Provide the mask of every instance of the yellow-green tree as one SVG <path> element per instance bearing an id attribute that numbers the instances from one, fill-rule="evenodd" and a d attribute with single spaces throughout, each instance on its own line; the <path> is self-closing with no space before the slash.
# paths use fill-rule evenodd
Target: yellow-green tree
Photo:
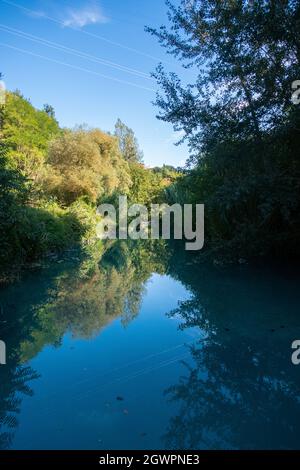
<path id="1" fill-rule="evenodd" d="M 130 184 L 130 177 L 128 164 L 123 159 L 118 148 L 118 144 L 116 138 L 104 133 L 98 129 L 88 130 L 79 129 L 74 131 L 66 131 L 51 143 L 49 148 L 47 173 L 45 179 L 45 186 L 49 192 L 57 197 L 60 202 L 67 205 L 71 204 L 80 197 L 86 197 L 91 203 L 96 203 L 99 198 L 111 194 L 115 191 L 119 191 L 124 193 L 128 192 Z"/>
<path id="2" fill-rule="evenodd" d="M 21 172 L 22 174 L 35 182 L 38 178 L 44 164 L 49 141 L 60 132 L 57 121 L 45 111 L 35 109 L 28 100 L 21 96 L 19 92 L 12 93 L 7 91 L 5 104 L 2 115 L 2 128 L 0 132 L 0 137 L 2 142 L 5 146 L 8 159 L 11 165 Z"/>

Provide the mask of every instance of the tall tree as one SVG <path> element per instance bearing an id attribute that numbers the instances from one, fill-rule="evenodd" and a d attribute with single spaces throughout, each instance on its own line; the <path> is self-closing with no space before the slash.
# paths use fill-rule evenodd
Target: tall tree
<path id="1" fill-rule="evenodd" d="M 176 131 L 183 131 L 191 152 L 190 162 L 194 163 L 194 170 L 178 182 L 177 189 L 190 197 L 191 202 L 204 202 L 206 206 L 206 241 L 213 247 L 227 247 L 229 256 L 245 257 L 254 255 L 287 253 L 287 246 L 291 253 L 299 253 L 298 244 L 300 229 L 300 168 L 297 145 L 300 123 L 300 107 L 292 103 L 292 83 L 300 77 L 300 0 L 181 0 L 178 6 L 167 0 L 169 25 L 157 29 L 147 28 L 167 51 L 178 59 L 184 67 L 194 71 L 194 79 L 186 86 L 175 73 L 167 73 L 160 63 L 155 74 L 161 89 L 156 101 L 159 110 L 158 119 L 172 123 Z"/>
<path id="2" fill-rule="evenodd" d="M 160 109 L 159 118 L 172 123 L 178 131 L 183 129 L 193 151 L 206 148 L 221 140 L 227 140 L 228 133 L 235 138 L 246 137 L 260 140 L 262 132 L 284 122 L 291 105 L 291 83 L 300 77 L 300 0 L 225 0 L 221 2 L 217 0 L 182 0 L 177 8 L 171 1 L 167 0 L 170 28 L 163 26 L 159 29 L 147 28 L 167 50 L 181 61 L 184 67 L 195 68 L 197 75 L 195 81 L 185 88 L 176 74 L 167 75 L 162 65 L 158 67 L 156 77 L 164 93 L 158 96 L 157 103 Z"/>
<path id="3" fill-rule="evenodd" d="M 138 142 L 133 130 L 126 125 L 119 119 L 118 119 L 115 125 L 115 130 L 114 135 L 118 138 L 120 150 L 125 160 L 131 163 L 143 162 L 143 152 L 140 150 Z"/>

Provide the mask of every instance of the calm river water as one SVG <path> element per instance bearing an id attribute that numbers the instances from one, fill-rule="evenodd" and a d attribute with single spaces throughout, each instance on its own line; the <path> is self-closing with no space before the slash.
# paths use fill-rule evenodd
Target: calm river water
<path id="1" fill-rule="evenodd" d="M 25 274 L 20 281 L 0 290 L 0 338 L 7 343 L 7 365 L 0 365 L 0 449 L 247 449 L 300 448 L 300 366 L 291 364 L 292 342 L 300 337 L 300 285 L 298 276 L 284 269 L 279 272 L 245 266 L 229 269 L 198 266 L 161 246 L 129 246 L 125 244 L 112 248 L 95 267 L 71 255 Z"/>

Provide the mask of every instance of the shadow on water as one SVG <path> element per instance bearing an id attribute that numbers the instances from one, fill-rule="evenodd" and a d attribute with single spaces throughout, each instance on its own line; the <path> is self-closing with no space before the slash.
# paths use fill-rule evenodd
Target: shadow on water
<path id="1" fill-rule="evenodd" d="M 34 322 L 30 311 L 23 310 L 22 312 L 16 309 L 16 300 L 14 295 L 6 297 L 1 295 L 0 312 L 0 337 L 5 340 L 7 354 L 6 365 L 0 365 L 0 449 L 5 449 L 10 448 L 13 440 L 15 430 L 19 423 L 18 418 L 20 411 L 22 400 L 22 395 L 27 395 L 32 396 L 33 392 L 29 385 L 31 381 L 38 378 L 38 374 L 29 366 L 23 364 L 21 356 L 20 344 L 28 339 L 32 327 Z M 11 293 L 14 294 L 13 288 Z"/>
<path id="2" fill-rule="evenodd" d="M 124 328 L 138 316 L 145 293 L 145 285 L 153 273 L 166 274 L 179 281 L 190 294 L 188 300 L 180 302 L 175 310 L 164 312 L 171 318 L 176 318 L 181 330 L 198 329 L 205 333 L 205 338 L 189 347 L 190 360 L 176 383 L 170 383 L 164 395 L 176 405 L 176 413 L 163 424 L 165 431 L 161 439 L 161 448 L 179 449 L 222 448 L 299 448 L 300 414 L 300 368 L 291 363 L 291 342 L 300 338 L 299 308 L 300 304 L 299 277 L 286 271 L 277 273 L 270 270 L 246 267 L 223 269 L 196 265 L 191 257 L 160 242 L 131 243 L 119 242 L 107 249 L 99 263 L 68 259 L 35 273 L 28 273 L 22 281 L 0 291 L 1 316 L 0 336 L 7 344 L 8 356 L 7 365 L 0 368 L 1 379 L 0 414 L 0 448 L 9 448 L 12 443 L 23 394 L 33 394 L 29 384 L 39 376 L 30 366 L 30 362 L 48 345 L 60 346 L 66 333 L 85 340 L 93 338 L 115 319 L 120 318 Z"/>
<path id="3" fill-rule="evenodd" d="M 166 391 L 168 398 L 180 404 L 179 413 L 171 419 L 164 440 L 166 447 L 176 449 L 220 449 L 224 448 L 253 449 L 299 448 L 300 414 L 300 368 L 291 363 L 291 342 L 300 336 L 300 325 L 299 308 L 300 304 L 299 277 L 293 272 L 287 271 L 276 273 L 269 269 L 243 267 L 231 269 L 220 269 L 195 266 L 192 262 L 180 263 L 173 257 L 168 272 L 181 281 L 192 294 L 192 298 L 182 303 L 168 315 L 180 317 L 180 329 L 198 327 L 207 334 L 206 339 L 197 345 L 189 347 L 194 364 L 186 367 L 186 374 Z"/>

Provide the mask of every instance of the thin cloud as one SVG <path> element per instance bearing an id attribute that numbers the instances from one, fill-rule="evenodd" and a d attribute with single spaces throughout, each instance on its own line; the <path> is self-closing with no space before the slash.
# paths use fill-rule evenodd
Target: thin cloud
<path id="1" fill-rule="evenodd" d="M 101 8 L 97 5 L 88 5 L 78 9 L 68 9 L 63 20 L 63 25 L 66 27 L 77 27 L 81 28 L 87 25 L 92 24 L 100 24 L 107 23 L 109 20 L 104 14 Z"/>

